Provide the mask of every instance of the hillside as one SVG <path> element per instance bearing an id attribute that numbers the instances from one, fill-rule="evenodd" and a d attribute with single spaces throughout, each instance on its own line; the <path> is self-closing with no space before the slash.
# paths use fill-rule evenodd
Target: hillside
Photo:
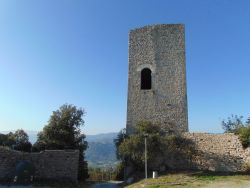
<path id="1" fill-rule="evenodd" d="M 100 167 L 113 166 L 118 162 L 116 158 L 115 150 L 115 146 L 113 142 L 114 138 L 116 138 L 117 134 L 118 133 L 107 133 L 105 134 L 91 135 L 87 135 L 86 137 L 86 141 L 88 141 L 88 148 L 86 151 L 86 159 L 88 162 L 89 166 L 96 167 Z"/>

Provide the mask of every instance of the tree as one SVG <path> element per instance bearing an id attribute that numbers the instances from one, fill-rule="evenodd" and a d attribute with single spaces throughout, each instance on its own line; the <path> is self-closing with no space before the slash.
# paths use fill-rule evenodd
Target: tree
<path id="1" fill-rule="evenodd" d="M 239 130 L 239 136 L 242 144 L 245 148 L 249 146 L 250 142 L 250 126 L 242 128 Z"/>
<path id="2" fill-rule="evenodd" d="M 87 167 L 87 163 L 84 159 L 84 153 L 87 148 L 87 142 L 83 139 L 85 139 L 85 135 L 81 133 L 81 128 L 84 124 L 83 116 L 85 113 L 84 109 L 80 108 L 79 109 L 75 106 L 66 104 L 64 104 L 57 110 L 53 112 L 49 119 L 48 123 L 43 129 L 43 131 L 38 133 L 38 137 L 37 141 L 34 145 L 33 151 L 38 151 L 46 149 L 77 149 L 80 151 L 79 162 L 79 172 L 78 170 L 79 179 L 83 180 L 88 177 Z"/>
<path id="3" fill-rule="evenodd" d="M 20 129 L 19 129 L 14 132 L 15 133 L 10 132 L 7 134 L 6 135 L 2 134 L 0 136 L 0 145 L 7 146 L 13 149 L 26 152 L 30 152 L 31 150 L 32 145 L 29 141 L 29 138 L 27 134 L 24 130 Z"/>
<path id="4" fill-rule="evenodd" d="M 249 117 L 246 122 L 246 124 L 250 126 L 250 117 Z"/>
<path id="5" fill-rule="evenodd" d="M 5 145 L 13 149 L 15 144 L 15 137 L 14 133 L 10 132 L 7 134 L 6 133 L 7 139 L 5 143 Z"/>
<path id="6" fill-rule="evenodd" d="M 145 142 L 144 144 L 145 135 L 147 135 L 147 151 L 148 170 L 151 171 L 157 169 L 161 167 L 167 167 L 167 163 L 165 159 L 172 159 L 181 157 L 183 161 L 190 161 L 191 158 L 196 152 L 194 143 L 191 140 L 181 137 L 181 135 L 175 135 L 165 131 L 160 125 L 152 123 L 148 121 L 140 121 L 135 128 L 134 134 L 128 135 L 124 140 L 119 133 L 117 139 L 115 139 L 115 143 L 120 143 L 116 144 L 118 152 L 118 157 L 121 159 L 126 158 L 126 168 L 131 170 L 126 172 L 126 176 L 136 176 L 137 172 L 141 173 L 144 169 L 145 159 Z M 115 174 L 117 175 L 118 179 L 120 179 L 122 172 L 123 168 L 124 168 L 122 163 L 116 170 Z M 122 142 L 117 142 L 122 140 Z"/>
<path id="7" fill-rule="evenodd" d="M 26 132 L 22 129 L 19 129 L 15 131 L 14 135 L 16 143 L 16 144 L 21 143 L 29 142 L 29 138 Z"/>
<path id="8" fill-rule="evenodd" d="M 119 132 L 117 136 L 114 140 L 114 143 L 116 147 L 116 155 L 117 159 L 122 160 L 124 160 L 120 154 L 118 149 L 119 147 L 126 138 L 128 138 L 128 135 L 126 134 L 126 130 L 125 128 L 120 131 Z"/>
<path id="9" fill-rule="evenodd" d="M 120 159 L 124 158 L 132 164 L 136 171 L 137 170 L 142 170 L 144 165 L 144 142 L 145 134 L 149 135 L 148 136 L 148 158 L 149 164 L 154 163 L 155 157 L 155 156 L 163 154 L 166 148 L 164 136 L 161 127 L 148 121 L 142 121 L 137 124 L 137 125 L 135 129 L 135 133 L 129 136 L 122 142 L 118 144 L 116 144 L 118 152 L 118 156 Z M 117 140 L 122 140 L 120 134 L 118 134 Z"/>
<path id="10" fill-rule="evenodd" d="M 14 148 L 16 150 L 28 152 L 32 151 L 31 150 L 32 145 L 29 141 L 29 138 L 27 133 L 22 129 L 17 129 L 19 130 L 16 130 L 13 136 L 14 136 L 15 143 Z"/>
<path id="11" fill-rule="evenodd" d="M 8 139 L 7 135 L 3 134 L 0 134 L 0 145 L 2 146 L 6 146 L 6 143 Z"/>
<path id="12" fill-rule="evenodd" d="M 225 131 L 227 133 L 238 133 L 240 128 L 243 128 L 244 126 L 244 124 L 242 120 L 243 118 L 243 116 L 231 115 L 231 117 L 228 117 L 226 122 L 224 119 L 222 122 L 222 127 Z"/>

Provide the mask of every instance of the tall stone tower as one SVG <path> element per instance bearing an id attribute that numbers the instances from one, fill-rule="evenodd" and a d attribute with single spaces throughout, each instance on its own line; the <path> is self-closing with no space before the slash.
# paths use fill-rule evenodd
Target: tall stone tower
<path id="1" fill-rule="evenodd" d="M 177 133 L 188 131 L 187 99 L 186 86 L 185 48 L 184 25 L 180 24 L 164 24 L 162 25 L 153 25 L 131 30 L 129 36 L 129 67 L 128 90 L 127 115 L 127 133 L 132 134 L 138 121 L 150 121 L 161 125 L 166 132 Z"/>

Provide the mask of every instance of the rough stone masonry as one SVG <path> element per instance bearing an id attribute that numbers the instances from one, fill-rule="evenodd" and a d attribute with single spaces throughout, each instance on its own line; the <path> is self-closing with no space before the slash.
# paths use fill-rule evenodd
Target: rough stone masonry
<path id="1" fill-rule="evenodd" d="M 42 179 L 66 179 L 74 181 L 77 181 L 78 174 L 79 154 L 79 150 L 46 150 L 41 152 L 37 152 L 31 153 L 17 151 L 1 147 L 0 146 L 0 179 L 5 177 L 13 173 L 18 162 L 23 160 L 32 162 L 35 167 L 35 178 Z"/>
<path id="2" fill-rule="evenodd" d="M 154 25 L 132 30 L 129 36 L 129 66 L 128 89 L 127 116 L 127 132 L 131 134 L 138 121 L 147 120 L 161 125 L 167 131 L 177 133 L 188 131 L 187 106 L 186 81 L 185 50 L 184 29 L 184 25 L 180 24 L 172 24 L 170 25 Z"/>

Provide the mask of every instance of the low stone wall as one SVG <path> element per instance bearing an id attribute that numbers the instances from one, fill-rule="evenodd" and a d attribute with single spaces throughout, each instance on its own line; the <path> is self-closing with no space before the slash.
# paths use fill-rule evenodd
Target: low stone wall
<path id="1" fill-rule="evenodd" d="M 0 147 L 0 178 L 2 178 L 9 174 L 13 173 L 15 171 L 15 167 L 18 162 L 22 160 L 30 161 L 34 164 L 36 172 L 36 178 L 47 179 L 69 179 L 75 181 L 77 180 L 78 171 L 79 155 L 79 150 L 46 150 L 42 152 L 38 153 L 28 153 L 16 151 Z"/>
<path id="2" fill-rule="evenodd" d="M 245 171 L 245 165 L 249 158 L 250 154 L 249 149 L 245 149 L 243 148 L 239 138 L 237 135 L 231 133 L 223 134 L 194 133 L 185 133 L 181 136 L 193 145 L 194 150 L 190 157 L 185 156 L 177 157 L 177 161 L 173 162 L 176 168 L 180 168 L 197 169 L 202 170 L 217 171 L 236 172 Z"/>

